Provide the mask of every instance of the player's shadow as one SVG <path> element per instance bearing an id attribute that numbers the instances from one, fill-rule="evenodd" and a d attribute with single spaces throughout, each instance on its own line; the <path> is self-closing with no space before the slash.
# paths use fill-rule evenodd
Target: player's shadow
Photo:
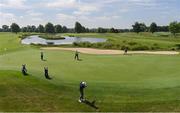
<path id="1" fill-rule="evenodd" d="M 53 78 L 48 75 L 49 76 L 45 75 L 45 78 L 48 80 L 52 80 Z"/>
<path id="2" fill-rule="evenodd" d="M 122 55 L 128 56 L 132 56 L 134 54 L 128 53 Z"/>
<path id="3" fill-rule="evenodd" d="M 22 72 L 23 77 L 24 76 L 28 76 L 29 74 L 26 72 Z"/>
<path id="4" fill-rule="evenodd" d="M 77 61 L 84 61 L 82 59 L 78 59 Z"/>
<path id="5" fill-rule="evenodd" d="M 23 72 L 23 76 L 28 76 L 30 75 L 26 73 L 24 74 Z"/>
<path id="6" fill-rule="evenodd" d="M 48 61 L 45 59 L 41 60 L 44 61 Z"/>
<path id="7" fill-rule="evenodd" d="M 84 101 L 83 102 L 83 103 L 97 110 L 98 109 L 99 109 L 95 104 L 95 100 L 92 102 L 91 102 L 87 100 L 86 100 Z"/>

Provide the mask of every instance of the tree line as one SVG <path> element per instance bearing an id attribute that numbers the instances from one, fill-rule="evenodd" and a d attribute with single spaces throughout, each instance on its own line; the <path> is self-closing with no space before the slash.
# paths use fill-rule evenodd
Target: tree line
<path id="1" fill-rule="evenodd" d="M 136 24 L 132 25 L 133 29 L 133 31 L 137 33 L 142 32 L 151 32 L 151 33 L 163 31 L 163 32 L 167 32 L 170 31 L 174 36 L 176 33 L 180 33 L 180 22 L 175 21 L 173 22 L 172 22 L 168 25 L 170 26 L 157 26 L 157 24 L 155 22 L 151 23 L 152 24 L 148 27 L 143 23 L 136 22 L 134 23 Z"/>
<path id="2" fill-rule="evenodd" d="M 101 27 L 92 29 L 86 28 L 83 26 L 78 22 L 75 23 L 75 27 L 73 28 L 68 28 L 65 26 L 61 26 L 60 24 L 54 25 L 53 24 L 49 22 L 44 26 L 40 24 L 39 26 L 29 25 L 25 27 L 21 27 L 21 29 L 18 24 L 14 23 L 12 23 L 10 27 L 7 25 L 3 25 L 1 29 L 0 27 L 0 32 L 12 32 L 16 33 L 21 32 L 30 32 L 47 33 L 90 33 L 88 32 L 93 33 L 114 33 L 131 32 L 137 32 L 135 33 L 144 32 L 152 32 L 150 33 L 159 32 L 168 32 L 170 31 L 174 36 L 175 34 L 180 32 L 180 22 L 174 21 L 169 24 L 169 26 L 159 26 L 154 22 L 152 22 L 150 26 L 146 26 L 144 23 L 135 22 L 134 26 L 133 24 L 132 27 L 134 29 L 123 29 L 107 28 L 103 28 Z"/>

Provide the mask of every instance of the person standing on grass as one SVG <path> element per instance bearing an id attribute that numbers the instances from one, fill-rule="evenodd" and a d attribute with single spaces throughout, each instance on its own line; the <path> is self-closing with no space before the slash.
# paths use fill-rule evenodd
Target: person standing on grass
<path id="1" fill-rule="evenodd" d="M 44 54 L 45 53 L 41 52 L 41 60 L 44 60 Z"/>
<path id="2" fill-rule="evenodd" d="M 48 68 L 48 67 L 44 67 L 44 74 L 46 79 L 52 79 L 49 77 Z"/>
<path id="3" fill-rule="evenodd" d="M 80 85 L 80 96 L 79 101 L 80 103 L 85 101 L 84 96 L 84 90 L 87 86 L 86 82 L 81 82 Z"/>
<path id="4" fill-rule="evenodd" d="M 25 63 L 24 65 L 23 63 L 22 68 L 21 70 L 23 75 L 27 75 L 27 71 Z"/>
<path id="5" fill-rule="evenodd" d="M 74 59 L 77 60 L 79 60 L 79 52 L 76 50 Z"/>
<path id="6" fill-rule="evenodd" d="M 128 51 L 128 50 L 127 46 L 124 51 L 124 55 L 126 55 Z"/>

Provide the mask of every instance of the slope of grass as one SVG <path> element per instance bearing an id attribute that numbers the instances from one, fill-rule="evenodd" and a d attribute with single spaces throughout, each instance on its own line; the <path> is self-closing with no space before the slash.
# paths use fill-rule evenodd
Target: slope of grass
<path id="1" fill-rule="evenodd" d="M 0 54 L 7 53 L 15 51 L 22 50 L 28 48 L 29 48 L 29 46 L 23 45 L 20 44 L 21 40 L 22 39 L 18 38 L 20 35 L 21 34 L 8 33 L 10 32 L 6 33 L 8 32 L 1 32 L 0 35 Z"/>
<path id="2" fill-rule="evenodd" d="M 59 51 L 45 51 L 46 61 L 44 62 L 40 61 L 39 54 L 40 51 L 35 49 L 28 49 L 30 50 L 19 51 L 3 55 L 0 56 L 0 74 L 1 78 L 0 81 L 2 96 L 0 96 L 0 100 L 5 100 L 0 102 L 3 107 L 0 108 L 0 111 L 95 111 L 94 109 L 86 105 L 78 103 L 77 100 L 79 95 L 78 86 L 80 81 L 87 81 L 88 85 L 86 92 L 86 97 L 91 101 L 95 99 L 97 101 L 97 105 L 101 111 L 180 111 L 180 89 L 179 85 L 180 79 L 180 65 L 180 56 L 170 56 L 152 55 L 148 56 L 144 55 L 124 56 L 114 55 L 89 55 L 81 54 L 82 61 L 74 61 L 73 56 L 73 52 Z M 43 67 L 48 65 L 50 74 L 54 78 L 50 81 L 44 79 L 43 72 Z M 21 64 L 27 64 L 27 69 L 31 76 L 24 77 L 18 72 L 21 68 Z M 5 71 L 7 70 L 15 70 L 13 71 Z"/>

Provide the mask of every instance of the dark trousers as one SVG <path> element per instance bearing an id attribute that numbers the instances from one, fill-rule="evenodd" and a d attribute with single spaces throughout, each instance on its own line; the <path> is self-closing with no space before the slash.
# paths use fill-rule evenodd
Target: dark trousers
<path id="1" fill-rule="evenodd" d="M 27 75 L 27 74 L 26 70 L 22 70 L 23 75 Z"/>
<path id="2" fill-rule="evenodd" d="M 49 76 L 49 75 L 46 71 L 45 74 L 45 78 L 47 79 L 51 79 Z"/>
<path id="3" fill-rule="evenodd" d="M 76 54 L 74 58 L 76 61 L 76 59 L 79 60 L 79 55 Z"/>
<path id="4" fill-rule="evenodd" d="M 41 60 L 43 60 L 43 55 L 41 55 Z"/>
<path id="5" fill-rule="evenodd" d="M 80 89 L 80 100 L 84 99 L 84 93 L 83 89 Z"/>

